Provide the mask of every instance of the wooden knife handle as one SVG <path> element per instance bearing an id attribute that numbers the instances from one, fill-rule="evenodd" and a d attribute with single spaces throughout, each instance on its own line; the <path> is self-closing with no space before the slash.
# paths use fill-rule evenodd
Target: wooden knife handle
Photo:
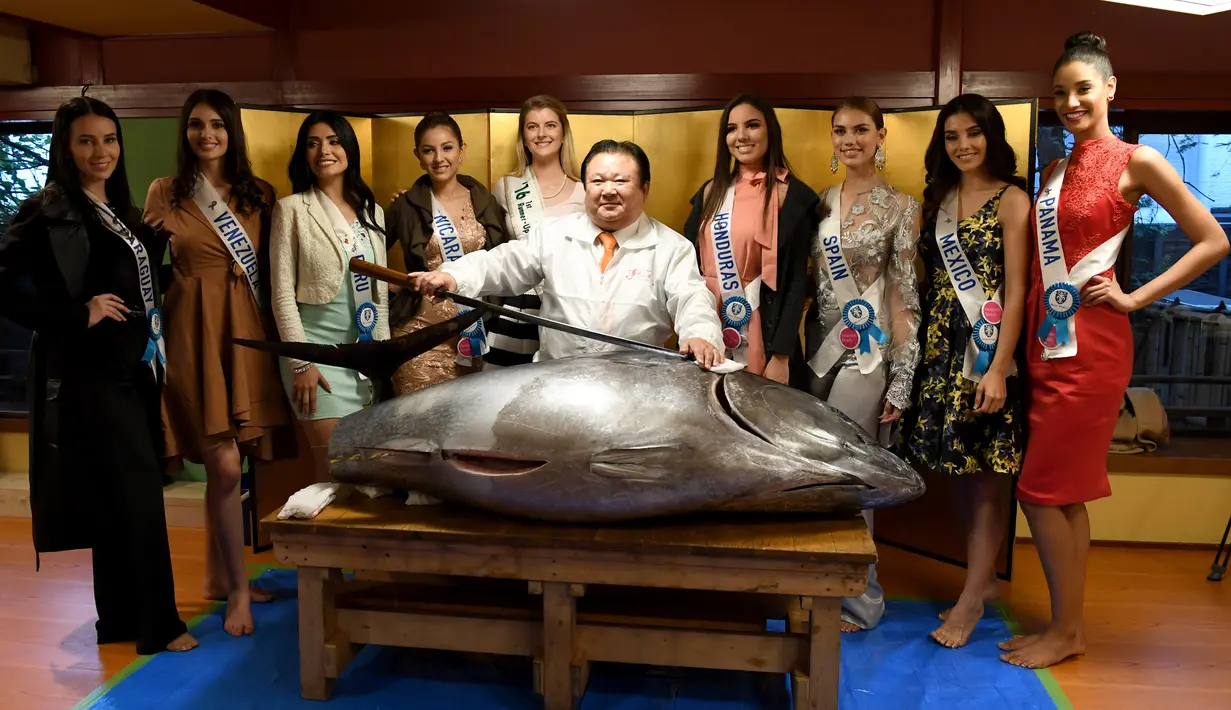
<path id="1" fill-rule="evenodd" d="M 407 287 L 411 286 L 412 281 L 407 274 L 358 258 L 351 258 L 349 264 L 352 271 L 389 283 Z"/>

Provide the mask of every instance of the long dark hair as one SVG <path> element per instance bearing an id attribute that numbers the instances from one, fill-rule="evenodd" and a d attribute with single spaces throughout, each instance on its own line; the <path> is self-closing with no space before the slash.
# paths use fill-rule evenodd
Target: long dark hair
<path id="1" fill-rule="evenodd" d="M 130 229 L 135 231 L 137 226 L 131 219 L 136 213 L 127 177 L 120 121 L 110 106 L 100 100 L 83 96 L 70 100 L 59 107 L 54 117 L 48 167 L 47 186 L 54 185 L 69 201 L 77 213 L 87 220 L 99 221 L 97 211 L 85 193 L 81 180 L 80 172 L 73 157 L 71 145 L 71 131 L 73 123 L 79 118 L 93 114 L 108 119 L 114 123 L 116 139 L 120 149 L 115 169 L 105 183 L 107 200 L 113 211 Z"/>
<path id="2" fill-rule="evenodd" d="M 989 177 L 1017 186 L 1028 193 L 1028 185 L 1025 179 L 1017 175 L 1017 158 L 1012 146 L 1008 143 L 1003 118 L 992 102 L 979 94 L 963 94 L 949 101 L 941 110 L 937 118 L 933 134 L 925 154 L 926 186 L 924 190 L 923 223 L 925 227 L 933 223 L 941 204 L 952 189 L 960 184 L 961 172 L 948 155 L 945 142 L 945 123 L 950 116 L 967 113 L 978 126 L 986 141 L 984 165 Z"/>
<path id="3" fill-rule="evenodd" d="M 254 212 L 269 210 L 273 205 L 266 204 L 264 194 L 252 171 L 246 148 L 246 141 L 239 109 L 228 94 L 212 89 L 198 89 L 189 95 L 182 107 L 178 127 L 177 172 L 172 184 L 171 203 L 176 206 L 186 199 L 190 199 L 194 191 L 198 169 L 198 160 L 187 137 L 188 122 L 193 109 L 200 104 L 205 104 L 217 112 L 224 124 L 227 134 L 228 146 L 223 162 L 223 176 L 231 186 L 231 194 L 236 199 L 236 212 L 247 217 Z"/>
<path id="4" fill-rule="evenodd" d="M 375 210 L 376 202 L 373 192 L 361 178 L 361 155 L 357 137 L 348 120 L 338 112 L 323 110 L 310 113 L 300 125 L 295 148 L 289 163 L 288 172 L 294 194 L 304 192 L 317 184 L 317 179 L 309 164 L 306 152 L 309 131 L 314 125 L 322 123 L 328 125 L 344 149 L 348 164 L 343 176 L 343 196 L 347 203 L 357 214 L 361 224 L 367 228 L 385 234 L 384 229 L 376 223 Z"/>
<path id="5" fill-rule="evenodd" d="M 738 166 L 733 164 L 733 158 L 726 143 L 726 129 L 732 109 L 744 104 L 750 105 L 764 116 L 768 144 L 763 160 L 762 167 L 767 176 L 762 219 L 767 218 L 771 200 L 771 191 L 776 189 L 775 175 L 779 169 L 784 169 L 793 174 L 784 152 L 782 130 L 772 105 L 758 94 L 746 93 L 733 98 L 725 107 L 720 119 L 715 167 L 709 193 L 703 204 L 702 221 L 710 220 L 721 206 L 727 192 L 737 173 Z"/>

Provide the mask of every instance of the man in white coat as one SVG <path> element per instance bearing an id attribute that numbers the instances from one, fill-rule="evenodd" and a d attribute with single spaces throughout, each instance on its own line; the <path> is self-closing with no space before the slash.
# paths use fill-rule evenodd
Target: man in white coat
<path id="1" fill-rule="evenodd" d="M 438 271 L 410 273 L 416 289 L 429 296 L 439 288 L 470 297 L 522 294 L 542 282 L 542 317 L 661 347 L 672 335 L 672 323 L 679 337 L 680 353 L 691 354 L 702 367 L 710 369 L 724 360 L 716 301 L 699 273 L 694 247 L 681 235 L 643 213 L 650 182 L 649 160 L 636 143 L 606 140 L 595 144 L 581 165 L 581 178 L 585 186 L 585 212 L 542 222 L 524 239 L 507 242 L 487 251 L 476 251 L 442 265 Z M 618 346 L 542 327 L 536 361 L 618 349 Z"/>

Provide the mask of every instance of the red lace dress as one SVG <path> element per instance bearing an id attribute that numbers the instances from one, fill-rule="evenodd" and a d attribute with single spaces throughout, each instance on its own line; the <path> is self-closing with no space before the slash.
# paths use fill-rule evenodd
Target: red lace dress
<path id="1" fill-rule="evenodd" d="M 1031 218 L 1032 259 L 1023 332 L 1029 386 L 1026 403 L 1029 427 L 1023 467 L 1018 484 L 1017 499 L 1028 503 L 1057 506 L 1094 500 L 1111 495 L 1106 466 L 1109 446 L 1133 366 L 1133 340 L 1128 316 L 1105 304 L 1079 307 L 1074 317 L 1079 346 L 1075 357 L 1042 360 L 1042 346 L 1036 335 L 1044 319 L 1043 284 Z M 1123 198 L 1117 184 L 1138 144 L 1126 144 L 1114 136 L 1077 143 L 1070 157 L 1058 205 L 1058 227 L 1068 269 L 1098 246 L 1116 235 L 1130 223 L 1137 208 Z M 1055 167 L 1054 162 L 1043 175 L 1044 185 Z"/>

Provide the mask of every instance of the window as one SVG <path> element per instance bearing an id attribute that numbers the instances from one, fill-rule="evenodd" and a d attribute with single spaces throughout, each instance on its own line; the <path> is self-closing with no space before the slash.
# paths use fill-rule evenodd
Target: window
<path id="1" fill-rule="evenodd" d="M 1215 265 L 1185 287 L 1133 315 L 1136 355 L 1133 385 L 1150 387 L 1159 393 L 1174 432 L 1213 434 L 1231 432 L 1231 287 L 1231 256 Z M 1194 195 L 1209 208 L 1224 230 L 1231 234 L 1231 134 L 1140 133 L 1136 142 L 1151 146 L 1165 156 Z M 1133 226 L 1130 275 L 1133 289 L 1165 271 L 1188 251 L 1192 243 L 1168 212 L 1146 195 L 1140 202 Z"/>
<path id="2" fill-rule="evenodd" d="M 50 124 L 43 122 L 0 123 L 0 233 L 7 229 L 22 202 L 42 188 L 46 179 L 50 144 Z M 0 317 L 0 414 L 24 414 L 27 410 L 27 369 L 30 332 Z"/>

